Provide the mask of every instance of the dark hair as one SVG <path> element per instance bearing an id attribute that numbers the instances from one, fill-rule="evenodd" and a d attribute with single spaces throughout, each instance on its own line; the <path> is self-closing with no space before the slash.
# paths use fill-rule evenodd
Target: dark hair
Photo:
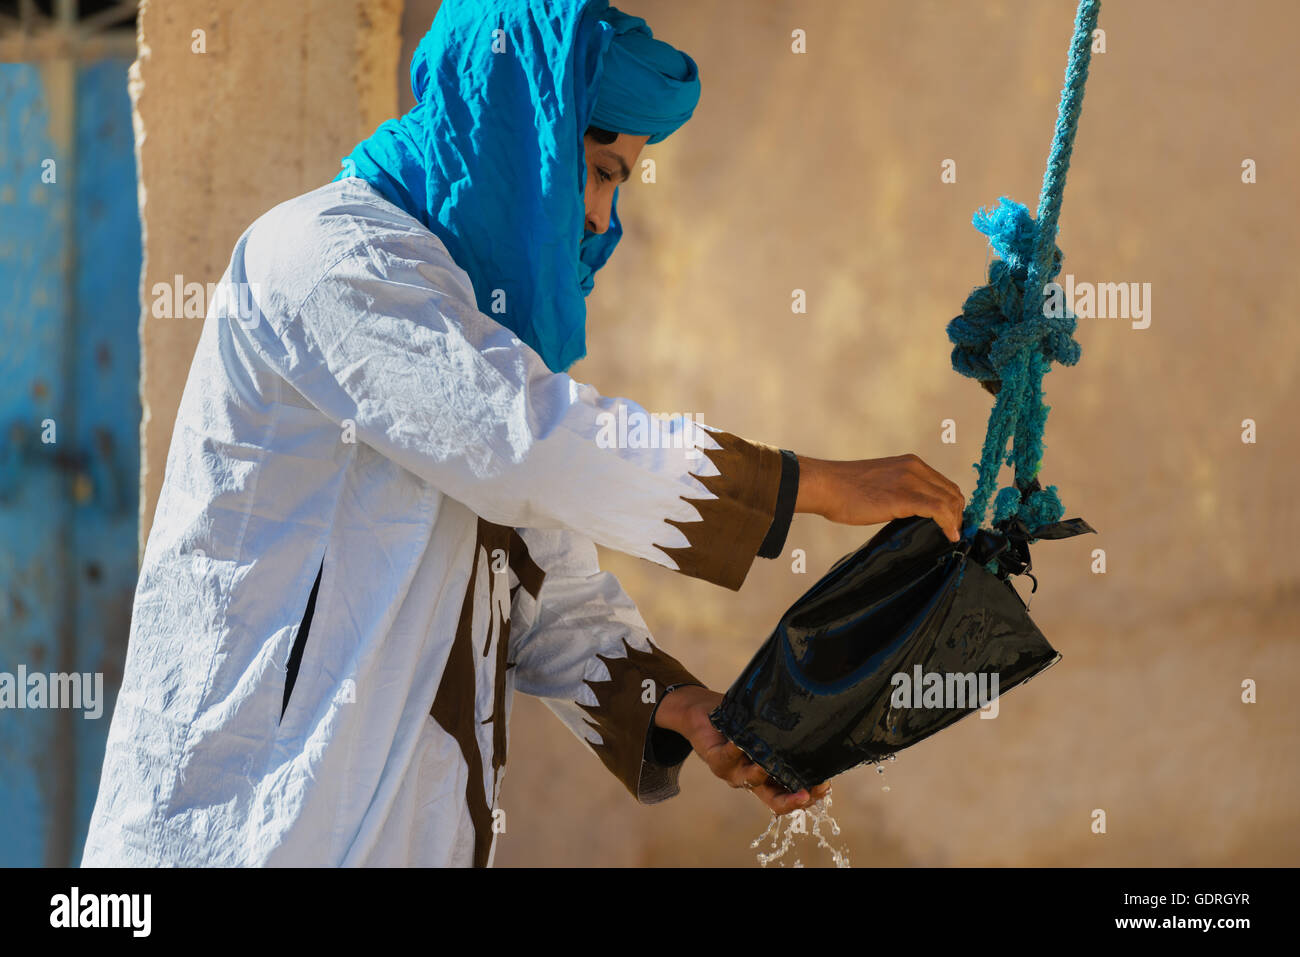
<path id="1" fill-rule="evenodd" d="M 589 126 L 586 131 L 585 135 L 591 137 L 597 142 L 603 145 L 608 145 L 613 143 L 617 138 L 618 134 L 595 126 Z"/>

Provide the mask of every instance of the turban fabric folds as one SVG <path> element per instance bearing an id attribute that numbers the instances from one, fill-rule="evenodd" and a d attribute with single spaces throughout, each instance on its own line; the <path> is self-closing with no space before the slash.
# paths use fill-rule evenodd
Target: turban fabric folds
<path id="1" fill-rule="evenodd" d="M 411 61 L 411 82 L 417 105 L 403 117 L 385 122 L 345 158 L 338 178 L 360 177 L 431 230 L 470 277 L 480 309 L 532 347 L 553 371 L 563 371 L 585 354 L 585 298 L 622 235 L 615 192 L 608 229 L 600 235 L 586 231 L 584 130 L 593 125 L 615 132 L 649 136 L 650 144 L 662 141 L 690 118 L 699 98 L 699 75 L 693 59 L 654 37 L 643 19 L 622 13 L 601 0 L 445 0 Z"/>

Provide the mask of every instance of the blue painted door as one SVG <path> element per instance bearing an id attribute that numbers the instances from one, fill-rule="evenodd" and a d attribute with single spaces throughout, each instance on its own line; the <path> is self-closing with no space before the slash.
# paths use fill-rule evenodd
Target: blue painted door
<path id="1" fill-rule="evenodd" d="M 126 85 L 129 60 L 117 58 L 94 62 L 0 63 L 0 867 L 78 864 L 93 803 L 125 651 L 136 572 L 139 456 L 139 345 L 141 249 L 131 111 Z"/>

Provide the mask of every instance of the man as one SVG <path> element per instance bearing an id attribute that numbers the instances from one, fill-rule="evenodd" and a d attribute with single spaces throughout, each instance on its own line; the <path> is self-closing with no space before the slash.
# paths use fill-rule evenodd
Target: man
<path id="1" fill-rule="evenodd" d="M 736 590 L 756 555 L 779 556 L 794 510 L 861 525 L 913 514 L 932 515 L 956 540 L 963 499 L 957 487 L 910 456 L 859 462 L 815 461 L 678 418 L 668 448 L 609 448 L 597 439 L 608 414 L 644 415 L 636 403 L 605 397 L 562 372 L 584 353 L 585 296 L 620 236 L 615 194 L 646 144 L 660 141 L 689 118 L 699 94 L 694 62 L 603 1 L 445 3 L 411 64 L 417 107 L 357 146 L 337 181 L 268 211 L 238 241 L 223 285 L 255 290 L 256 315 L 244 316 L 227 295 L 208 314 L 179 409 L 164 482 L 137 589 L 128 655 L 83 864 L 491 865 L 512 692 L 538 695 L 643 804 L 676 795 L 678 770 L 692 749 L 732 786 L 749 788 L 779 814 L 809 804 L 827 790 L 786 794 L 708 723 L 719 697 L 654 645 L 632 601 L 597 561 L 595 542 Z"/>

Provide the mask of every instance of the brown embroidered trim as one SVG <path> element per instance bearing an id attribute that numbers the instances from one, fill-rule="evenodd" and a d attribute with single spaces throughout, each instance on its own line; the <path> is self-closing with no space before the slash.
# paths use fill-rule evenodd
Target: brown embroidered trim
<path id="1" fill-rule="evenodd" d="M 518 580 L 518 587 L 523 587 L 534 599 L 538 598 L 546 574 L 532 559 L 522 538 L 516 530 L 511 529 L 509 563 Z"/>
<path id="2" fill-rule="evenodd" d="M 510 621 L 503 623 L 496 661 L 493 712 L 483 723 L 494 723 L 493 752 L 492 765 L 495 771 L 505 766 L 507 750 L 507 724 L 505 715 L 507 671 L 516 664 L 507 660 Z M 546 572 L 534 562 L 523 539 L 515 529 L 510 529 L 508 566 L 514 573 L 517 580 L 510 590 L 510 597 L 512 604 L 515 593 L 522 587 L 534 600 L 538 600 Z"/>
<path id="3" fill-rule="evenodd" d="M 492 632 L 496 625 L 493 713 L 481 723 L 493 723 L 493 751 L 490 761 L 494 774 L 505 765 L 507 737 L 505 715 L 507 659 L 510 633 L 509 604 L 500 622 L 495 622 L 499 606 L 493 597 L 502 586 L 493 576 L 513 570 L 519 582 L 508 591 L 511 599 L 517 587 L 523 587 L 536 598 L 546 574 L 533 562 L 518 531 L 479 518 L 470 574 L 453 643 L 430 714 L 458 743 L 469 770 L 465 796 L 474 830 L 474 867 L 486 867 L 492 842 L 490 802 L 497 796 L 484 793 L 484 762 L 476 733 L 476 668 L 472 624 L 480 566 L 485 556 L 488 581 L 486 632 L 483 656 L 491 652 Z M 499 565 L 503 548 L 507 557 L 507 568 L 497 573 L 492 566 Z"/>
<path id="4" fill-rule="evenodd" d="M 748 441 L 726 432 L 710 431 L 708 435 L 720 445 L 719 449 L 700 449 L 720 471 L 718 475 L 702 476 L 691 473 L 717 498 L 707 499 L 680 498 L 693 504 L 701 517 L 700 521 L 688 522 L 664 519 L 685 535 L 690 545 L 683 547 L 655 546 L 672 559 L 681 573 L 735 590 L 740 588 L 771 526 L 775 512 L 782 473 L 782 457 L 779 449 L 759 443 Z"/>
<path id="5" fill-rule="evenodd" d="M 578 704 L 590 717 L 585 723 L 600 734 L 601 743 L 591 746 L 606 768 L 617 777 L 638 801 L 659 800 L 672 795 L 662 793 L 662 782 L 649 780 L 652 770 L 645 762 L 646 742 L 655 705 L 666 688 L 679 683 L 702 684 L 675 659 L 652 644 L 650 652 L 636 649 L 624 638 L 625 657 L 597 655 L 608 669 L 609 678 L 602 681 L 584 681 L 597 697 L 597 705 Z M 645 680 L 654 681 L 653 695 L 646 695 Z"/>

